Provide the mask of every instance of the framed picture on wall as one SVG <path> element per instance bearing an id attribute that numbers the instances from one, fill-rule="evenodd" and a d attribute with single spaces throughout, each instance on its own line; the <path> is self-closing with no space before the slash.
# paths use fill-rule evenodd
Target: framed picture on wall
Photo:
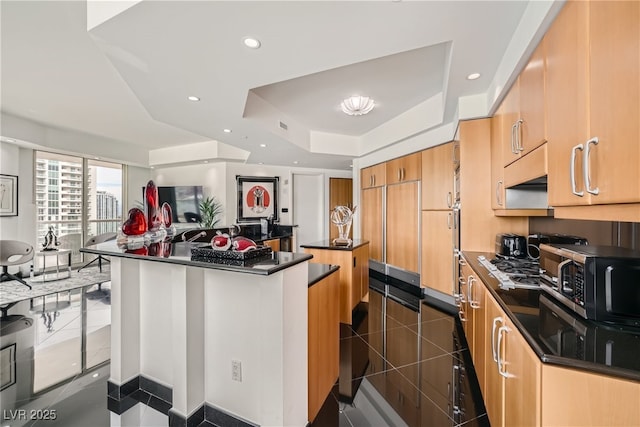
<path id="1" fill-rule="evenodd" d="M 272 216 L 274 221 L 278 221 L 278 195 L 279 177 L 264 177 L 242 176 L 236 176 L 237 184 L 237 217 L 239 222 L 249 222 Z"/>
<path id="2" fill-rule="evenodd" d="M 18 216 L 18 176 L 10 175 L 0 174 L 0 216 Z"/>
<path id="3" fill-rule="evenodd" d="M 14 343 L 5 347 L 0 350 L 0 390 L 3 390 L 11 386 L 16 383 L 16 344 Z"/>

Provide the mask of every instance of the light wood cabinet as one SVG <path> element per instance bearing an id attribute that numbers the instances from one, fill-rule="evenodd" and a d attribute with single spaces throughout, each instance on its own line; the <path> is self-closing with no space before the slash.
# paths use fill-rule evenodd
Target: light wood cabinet
<path id="1" fill-rule="evenodd" d="M 339 370 L 340 319 L 339 315 L 340 287 L 338 272 L 334 272 L 313 285 L 308 290 L 308 420 L 313 421 L 338 378 Z"/>
<path id="2" fill-rule="evenodd" d="M 550 427 L 555 426 L 634 426 L 638 425 L 640 418 L 640 383 L 613 378 L 593 373 L 582 372 L 550 365 L 544 365 L 542 371 L 542 406 L 541 425 Z M 567 396 L 579 396 L 579 405 L 567 404 Z"/>
<path id="3" fill-rule="evenodd" d="M 419 182 L 412 181 L 387 186 L 386 215 L 386 262 L 391 265 L 415 273 L 419 273 L 419 223 L 420 207 L 418 203 L 419 197 Z"/>
<path id="4" fill-rule="evenodd" d="M 507 166 L 536 148 L 546 141 L 546 135 L 544 109 L 544 76 L 545 69 L 544 65 L 545 59 L 544 42 L 541 42 L 533 53 L 525 67 L 503 101 L 500 113 L 502 117 L 503 165 Z"/>
<path id="5" fill-rule="evenodd" d="M 369 249 L 369 244 L 365 243 L 351 250 L 345 249 L 333 249 L 303 248 L 304 252 L 313 255 L 311 262 L 327 264 L 339 265 L 340 293 L 340 323 L 352 324 L 352 311 L 355 307 L 364 297 L 368 291 Z"/>
<path id="6" fill-rule="evenodd" d="M 404 182 L 420 180 L 421 178 L 421 153 L 418 152 L 398 158 L 386 162 L 386 183 L 387 185 Z"/>
<path id="7" fill-rule="evenodd" d="M 386 167 L 385 163 L 381 163 L 376 165 L 361 169 L 361 188 L 368 188 L 384 186 L 386 183 Z"/>
<path id="8" fill-rule="evenodd" d="M 422 211 L 422 224 L 421 273 L 421 286 L 434 289 L 448 295 L 455 293 L 453 278 L 454 274 L 453 237 L 453 211 L 437 211 Z"/>
<path id="9" fill-rule="evenodd" d="M 497 210 L 506 208 L 505 197 L 504 171 L 503 152 L 503 142 L 504 134 L 503 129 L 504 111 L 504 103 L 499 108 L 494 116 L 490 120 L 491 137 L 490 141 L 491 161 L 491 181 L 492 185 L 491 202 L 492 209 Z"/>
<path id="10" fill-rule="evenodd" d="M 369 252 L 370 259 L 382 262 L 384 261 L 384 226 L 383 222 L 384 208 L 384 197 L 385 187 L 376 187 L 361 190 L 361 205 L 359 209 L 362 227 L 362 239 L 369 241 L 370 253 Z"/>
<path id="11" fill-rule="evenodd" d="M 454 200 L 454 144 L 451 142 L 427 149 L 422 152 L 421 166 L 422 172 L 421 184 L 422 200 L 422 210 L 444 210 L 453 208 Z"/>
<path id="12" fill-rule="evenodd" d="M 637 142 L 640 137 L 640 23 L 640 2 L 568 2 L 545 37 L 548 48 L 547 69 L 547 91 L 550 96 L 547 103 L 547 113 L 549 125 L 549 169 L 548 182 L 550 203 L 556 208 L 555 216 L 561 218 L 640 221 L 640 146 Z"/>
<path id="13" fill-rule="evenodd" d="M 485 403 L 491 424 L 495 426 L 512 426 L 516 425 L 536 426 L 540 425 L 540 412 L 541 363 L 517 329 L 506 315 L 492 296 L 487 295 L 485 299 L 486 304 L 485 343 L 485 358 L 488 362 L 486 366 L 484 395 Z"/>
<path id="14" fill-rule="evenodd" d="M 269 239 L 271 240 L 266 240 L 261 243 L 263 244 L 261 245 L 270 247 L 274 252 L 280 251 L 280 239 Z"/>

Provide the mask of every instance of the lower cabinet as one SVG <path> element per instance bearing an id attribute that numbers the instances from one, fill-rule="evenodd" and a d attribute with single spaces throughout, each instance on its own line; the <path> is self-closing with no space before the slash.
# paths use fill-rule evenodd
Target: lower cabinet
<path id="1" fill-rule="evenodd" d="M 540 425 L 540 394 L 541 362 L 492 296 L 487 294 L 485 299 L 486 303 L 485 340 L 485 378 L 484 397 L 488 415 L 492 426 L 535 426 Z"/>
<path id="2" fill-rule="evenodd" d="M 308 418 L 310 422 L 314 420 L 336 381 L 339 374 L 339 352 L 340 334 L 339 301 L 340 284 L 338 272 L 335 272 L 308 288 Z"/>

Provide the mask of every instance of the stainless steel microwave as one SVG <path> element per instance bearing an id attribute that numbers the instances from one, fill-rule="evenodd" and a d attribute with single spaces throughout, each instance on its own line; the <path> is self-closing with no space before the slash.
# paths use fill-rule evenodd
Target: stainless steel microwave
<path id="1" fill-rule="evenodd" d="M 640 327 L 640 251 L 611 246 L 540 244 L 541 288 L 550 295 L 585 319 L 630 325 Z"/>

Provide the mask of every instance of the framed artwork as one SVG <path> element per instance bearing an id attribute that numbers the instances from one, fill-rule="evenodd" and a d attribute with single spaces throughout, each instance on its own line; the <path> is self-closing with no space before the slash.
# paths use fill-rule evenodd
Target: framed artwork
<path id="1" fill-rule="evenodd" d="M 238 208 L 237 217 L 238 222 L 249 222 L 272 216 L 274 221 L 278 221 L 278 207 L 277 209 L 279 177 L 266 177 L 236 176 L 237 184 L 237 210 Z"/>
<path id="2" fill-rule="evenodd" d="M 5 347 L 0 350 L 0 391 L 9 387 L 16 383 L 16 344 L 14 343 L 6 347 Z"/>
<path id="3" fill-rule="evenodd" d="M 18 176 L 10 175 L 0 174 L 0 216 L 18 216 Z"/>

